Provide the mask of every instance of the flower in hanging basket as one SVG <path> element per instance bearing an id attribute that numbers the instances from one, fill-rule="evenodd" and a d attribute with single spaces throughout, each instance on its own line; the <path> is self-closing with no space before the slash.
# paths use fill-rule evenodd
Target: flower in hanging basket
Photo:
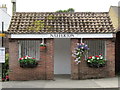
<path id="1" fill-rule="evenodd" d="M 18 62 L 19 60 L 20 66 L 20 67 L 25 68 L 31 68 L 36 67 L 38 63 L 37 63 L 36 59 L 29 56 L 25 56 L 21 58 L 19 58 Z"/>
<path id="2" fill-rule="evenodd" d="M 87 53 L 89 49 L 87 45 L 84 43 L 77 43 L 77 48 L 75 48 L 75 52 L 74 50 L 72 55 L 75 59 L 74 60 L 78 65 L 81 61 L 83 56 Z"/>
<path id="3" fill-rule="evenodd" d="M 87 57 L 89 58 L 86 60 L 89 67 L 96 67 L 94 68 L 104 67 L 106 65 L 106 61 L 101 54 L 100 55 L 94 56 Z"/>
<path id="4" fill-rule="evenodd" d="M 46 49 L 46 44 L 42 43 L 40 45 L 40 49 Z"/>

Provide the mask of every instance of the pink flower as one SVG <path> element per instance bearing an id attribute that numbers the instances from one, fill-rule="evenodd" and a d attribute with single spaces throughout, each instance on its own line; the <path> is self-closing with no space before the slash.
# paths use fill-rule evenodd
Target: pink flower
<path id="1" fill-rule="evenodd" d="M 18 59 L 21 60 L 22 60 L 22 58 Z"/>
<path id="2" fill-rule="evenodd" d="M 88 59 L 92 59 L 92 56 L 91 56 L 89 57 L 88 58 Z"/>
<path id="3" fill-rule="evenodd" d="M 31 59 L 35 59 L 37 58 L 33 58 Z"/>

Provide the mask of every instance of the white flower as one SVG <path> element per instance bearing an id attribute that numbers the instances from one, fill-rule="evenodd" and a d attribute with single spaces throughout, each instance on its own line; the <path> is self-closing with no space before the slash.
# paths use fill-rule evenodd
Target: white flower
<path id="1" fill-rule="evenodd" d="M 99 58 L 96 59 L 99 60 Z"/>
<path id="2" fill-rule="evenodd" d="M 100 57 L 100 59 L 103 59 L 103 57 Z"/>
<path id="3" fill-rule="evenodd" d="M 27 56 L 24 58 L 27 59 Z"/>
<path id="4" fill-rule="evenodd" d="M 76 62 L 79 60 L 74 60 Z"/>
<path id="5" fill-rule="evenodd" d="M 95 59 L 94 55 L 93 57 L 92 55 L 92 59 Z"/>
<path id="6" fill-rule="evenodd" d="M 81 53 L 77 52 L 76 55 L 79 55 Z"/>
<path id="7" fill-rule="evenodd" d="M 72 57 L 76 57 L 73 53 L 72 56 Z"/>
<path id="8" fill-rule="evenodd" d="M 77 61 L 80 59 L 76 58 Z"/>
<path id="9" fill-rule="evenodd" d="M 78 61 L 77 64 L 78 64 L 82 61 Z"/>
<path id="10" fill-rule="evenodd" d="M 86 61 L 89 62 L 90 62 L 90 60 Z"/>
<path id="11" fill-rule="evenodd" d="M 76 44 L 79 45 L 79 43 Z"/>

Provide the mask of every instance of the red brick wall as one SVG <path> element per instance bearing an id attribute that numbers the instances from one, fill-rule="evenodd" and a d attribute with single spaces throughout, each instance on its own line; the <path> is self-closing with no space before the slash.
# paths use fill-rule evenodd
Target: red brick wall
<path id="1" fill-rule="evenodd" d="M 9 64 L 10 72 L 9 74 L 10 80 L 34 80 L 45 79 L 43 80 L 47 79 L 51 79 L 55 78 L 53 76 L 53 52 L 54 54 L 53 49 L 53 43 L 54 45 L 53 39 L 47 39 L 46 41 L 47 49 L 44 51 L 40 51 L 40 59 L 38 63 L 38 66 L 35 68 L 22 68 L 19 66 L 18 59 L 18 41 L 16 40 L 11 40 L 9 43 L 9 49 L 10 57 Z"/>
<path id="2" fill-rule="evenodd" d="M 41 80 L 39 79 L 49 80 L 54 79 L 54 39 L 46 39 L 46 41 L 47 49 L 44 51 L 40 51 L 40 59 L 36 68 L 22 68 L 19 66 L 18 59 L 18 40 L 10 40 L 9 45 L 10 60 L 9 61 L 10 75 L 9 73 L 10 80 L 36 80 L 34 79 Z M 80 63 L 79 68 L 80 70 L 78 75 L 78 66 L 74 61 L 72 56 L 71 58 L 71 78 L 74 79 L 82 79 L 91 78 L 108 77 L 114 77 L 115 75 L 115 46 L 113 41 L 112 43 L 112 39 L 106 39 L 106 50 L 107 66 L 102 68 L 92 68 L 88 67 L 85 61 L 84 60 Z M 76 46 L 76 44 L 78 41 L 78 39 L 71 39 L 71 51 L 73 51 Z"/>
<path id="3" fill-rule="evenodd" d="M 72 79 L 76 79 L 77 80 L 79 78 L 78 73 L 78 65 L 76 65 L 75 61 L 74 63 L 74 59 L 75 58 L 71 57 L 71 77 Z M 75 48 L 77 43 L 78 43 L 78 39 L 71 39 L 71 51 L 74 51 Z"/>
<path id="4" fill-rule="evenodd" d="M 92 68 L 88 67 L 85 60 L 82 60 L 82 61 L 79 66 L 79 76 L 78 73 L 78 65 L 76 65 L 75 61 L 74 63 L 74 58 L 72 58 L 72 71 L 71 78 L 74 79 L 79 79 L 94 78 L 109 77 L 114 77 L 115 75 L 115 42 L 112 42 L 112 39 L 106 39 L 106 52 L 107 66 L 100 68 Z M 72 51 L 73 51 L 76 45 L 76 43 L 79 41 L 76 39 L 71 39 L 71 47 Z"/>

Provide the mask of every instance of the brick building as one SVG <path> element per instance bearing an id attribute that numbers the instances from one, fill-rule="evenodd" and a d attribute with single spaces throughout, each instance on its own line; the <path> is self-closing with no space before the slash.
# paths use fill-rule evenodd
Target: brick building
<path id="1" fill-rule="evenodd" d="M 116 56 L 115 61 L 115 68 L 116 74 L 119 74 L 120 72 L 120 59 L 119 61 L 120 55 L 120 47 L 119 49 L 120 45 L 120 19 L 119 21 L 120 17 L 120 7 L 118 6 L 111 6 L 109 11 L 109 15 L 110 17 L 112 22 L 115 29 L 118 30 L 116 34 L 116 43 L 115 56 Z"/>
<path id="2" fill-rule="evenodd" d="M 108 12 L 84 12 L 66 13 L 44 12 L 46 13 L 40 12 L 42 13 L 32 12 L 16 12 L 12 17 L 10 26 L 8 30 L 9 36 L 9 52 L 10 56 L 9 65 L 10 72 L 9 74 L 10 80 L 31 80 L 40 79 L 49 80 L 54 79 L 55 75 L 58 74 L 66 74 L 72 76 L 69 78 L 74 79 L 82 79 L 93 78 L 110 77 L 114 77 L 115 75 L 115 42 L 114 40 L 116 31 L 114 28 L 110 18 Z M 91 55 L 95 55 L 102 54 L 107 61 L 107 65 L 104 67 L 98 68 L 94 68 L 88 67 L 84 59 L 78 66 L 74 61 L 72 55 L 72 51 L 76 48 L 76 44 L 81 41 L 81 40 L 86 43 L 87 43 L 89 48 L 90 48 L 90 53 L 89 51 L 88 56 Z M 38 63 L 37 67 L 33 68 L 21 68 L 18 61 L 19 58 L 26 55 L 29 55 L 36 58 L 38 62 Z M 39 47 L 40 44 L 44 39 L 47 49 L 43 51 Z"/>

